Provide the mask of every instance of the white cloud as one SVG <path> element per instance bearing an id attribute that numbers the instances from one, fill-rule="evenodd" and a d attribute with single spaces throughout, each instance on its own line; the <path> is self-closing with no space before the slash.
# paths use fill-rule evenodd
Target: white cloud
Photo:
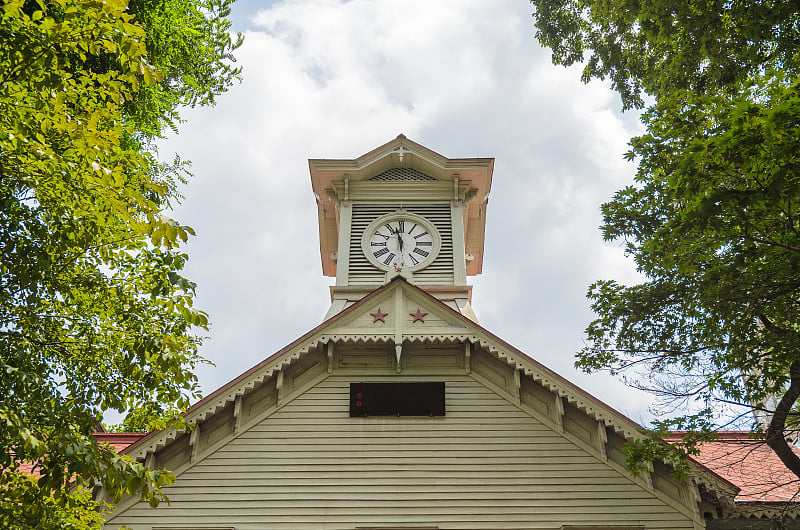
<path id="1" fill-rule="evenodd" d="M 236 54 L 244 70 L 244 82 L 220 98 L 217 108 L 189 110 L 181 134 L 161 145 L 164 156 L 174 151 L 193 161 L 195 174 L 175 215 L 199 232 L 190 244 L 190 275 L 199 285 L 199 305 L 211 313 L 213 327 L 203 353 L 218 365 L 200 372 L 205 391 L 213 390 L 319 323 L 328 306 L 328 279 L 321 276 L 315 208 L 306 159 L 311 158 L 355 158 L 401 133 L 448 157 L 493 156 L 497 158 L 488 216 L 484 275 L 474 279 L 474 306 L 483 325 L 610 403 L 638 416 L 642 399 L 607 377 L 578 375 L 571 367 L 573 353 L 582 346 L 581 332 L 591 317 L 584 295 L 589 282 L 602 277 L 634 278 L 619 249 L 601 242 L 599 205 L 632 178 L 632 167 L 620 159 L 632 130 L 632 120 L 620 118 L 618 98 L 601 83 L 581 84 L 578 70 L 551 66 L 548 52 L 536 46 L 528 3 L 511 0 L 370 1 L 283 1 L 261 10 L 247 23 L 246 42 Z M 233 8 L 252 13 L 260 4 L 255 0 L 241 0 Z"/>

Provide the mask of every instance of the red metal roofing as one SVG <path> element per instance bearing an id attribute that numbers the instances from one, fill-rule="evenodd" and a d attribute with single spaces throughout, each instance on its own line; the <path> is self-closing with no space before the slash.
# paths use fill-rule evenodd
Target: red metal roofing
<path id="1" fill-rule="evenodd" d="M 112 446 L 116 452 L 120 453 L 140 439 L 147 435 L 144 433 L 118 433 L 96 432 L 92 435 L 101 443 L 106 443 Z M 34 476 L 39 476 L 37 463 L 25 462 L 19 465 L 19 470 Z"/>
<path id="2" fill-rule="evenodd" d="M 800 480 L 783 463 L 763 439 L 753 439 L 748 431 L 720 431 L 716 440 L 704 443 L 700 447 L 700 454 L 692 458 L 741 489 L 735 502 L 800 502 Z M 668 442 L 680 440 L 683 433 L 678 432 L 667 438 Z"/>
<path id="3" fill-rule="evenodd" d="M 147 433 L 97 433 L 93 433 L 94 437 L 101 443 L 107 443 L 114 447 L 115 450 L 119 453 L 123 452 L 128 447 L 147 435 Z"/>

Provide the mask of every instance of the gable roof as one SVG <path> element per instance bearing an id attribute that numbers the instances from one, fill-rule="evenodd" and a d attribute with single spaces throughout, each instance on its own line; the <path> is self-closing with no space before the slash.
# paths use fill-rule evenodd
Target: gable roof
<path id="1" fill-rule="evenodd" d="M 357 315 L 367 313 L 366 309 L 382 294 L 396 288 L 404 288 L 427 300 L 430 305 L 447 314 L 461 324 L 458 333 L 436 334 L 425 333 L 415 336 L 405 336 L 406 340 L 422 340 L 434 338 L 457 340 L 469 340 L 487 347 L 500 358 L 531 376 L 584 410 L 595 414 L 599 418 L 607 418 L 607 424 L 614 423 L 616 429 L 630 437 L 635 436 L 642 427 L 615 410 L 466 317 L 423 290 L 409 283 L 399 275 L 388 283 L 374 290 L 357 302 L 317 326 L 286 346 L 188 408 L 184 415 L 189 422 L 202 421 L 215 410 L 232 401 L 237 393 L 248 390 L 299 358 L 320 342 L 325 343 L 330 340 L 392 341 L 395 337 L 393 333 L 377 334 L 339 333 L 338 325 L 353 319 Z M 165 431 L 153 431 L 132 445 L 126 452 L 132 453 Z M 326 330 L 334 331 L 330 336 L 320 337 Z"/>
<path id="2" fill-rule="evenodd" d="M 800 503 L 800 481 L 783 463 L 763 439 L 754 439 L 749 431 L 719 431 L 717 435 L 717 440 L 700 444 L 700 454 L 693 459 L 737 486 L 741 489 L 734 500 L 738 503 Z M 666 441 L 679 441 L 684 433 L 675 432 Z M 799 455 L 800 450 L 793 448 Z"/>
<path id="3" fill-rule="evenodd" d="M 379 287 L 351 306 L 330 318 L 255 366 L 193 405 L 183 414 L 190 425 L 201 422 L 310 352 L 330 342 L 365 342 L 402 344 L 406 342 L 467 342 L 483 348 L 495 357 L 531 379 L 585 414 L 629 440 L 640 438 L 642 427 L 624 415 L 538 362 L 425 291 L 398 276 L 383 286 Z M 131 444 L 123 452 L 137 459 L 143 459 L 178 437 L 182 433 L 174 429 L 151 432 Z M 695 482 L 716 493 L 720 499 L 732 499 L 738 490 L 735 484 L 702 465 L 695 465 L 693 475 Z M 398 316 L 405 318 L 406 324 L 388 317 L 386 326 L 364 326 L 364 322 L 374 324 L 372 312 L 392 299 L 396 300 L 400 297 L 412 302 L 407 312 L 405 305 Z M 407 325 L 410 318 L 402 314 L 411 312 L 412 318 L 415 309 L 419 312 L 428 313 L 436 317 L 428 323 Z"/>

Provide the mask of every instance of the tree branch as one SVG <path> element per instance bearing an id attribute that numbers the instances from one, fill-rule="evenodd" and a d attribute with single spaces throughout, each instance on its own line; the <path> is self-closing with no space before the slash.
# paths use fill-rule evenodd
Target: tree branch
<path id="1" fill-rule="evenodd" d="M 781 335 L 785 335 L 789 333 L 788 329 L 777 326 L 764 314 L 759 314 L 758 318 L 760 322 L 765 328 L 770 330 Z"/>

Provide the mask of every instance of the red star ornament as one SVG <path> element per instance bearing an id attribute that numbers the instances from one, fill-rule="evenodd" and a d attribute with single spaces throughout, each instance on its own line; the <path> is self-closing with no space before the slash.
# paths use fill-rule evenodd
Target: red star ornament
<path id="1" fill-rule="evenodd" d="M 379 307 L 376 313 L 371 313 L 370 315 L 374 318 L 373 323 L 375 323 L 379 321 L 383 323 L 385 323 L 385 317 L 389 315 L 388 313 L 383 313 Z"/>
<path id="2" fill-rule="evenodd" d="M 424 318 L 429 313 L 425 313 L 421 312 L 419 307 L 415 313 L 409 313 L 409 315 L 413 317 L 413 319 L 412 323 L 414 323 L 418 321 L 420 321 L 424 323 Z"/>

